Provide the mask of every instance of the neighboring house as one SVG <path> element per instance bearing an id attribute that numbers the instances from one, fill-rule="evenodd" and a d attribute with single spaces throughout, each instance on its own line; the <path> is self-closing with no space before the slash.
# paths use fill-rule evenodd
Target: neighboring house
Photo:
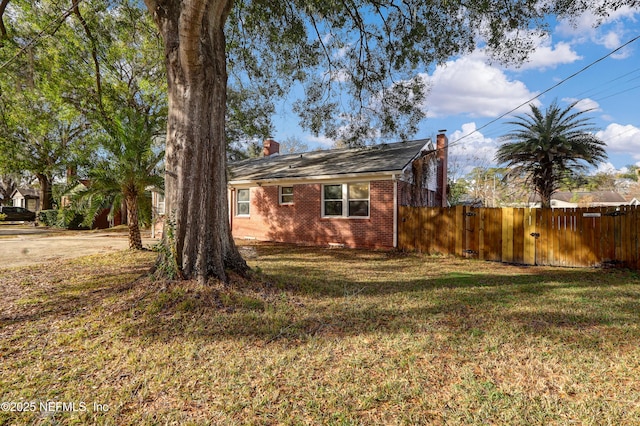
<path id="1" fill-rule="evenodd" d="M 632 204 L 630 201 L 626 200 L 623 195 L 614 191 L 596 191 L 592 192 L 557 192 L 552 195 L 551 200 L 551 208 L 566 208 L 589 207 L 613 207 Z M 531 207 L 540 207 L 539 197 L 537 197 L 528 205 Z"/>
<path id="2" fill-rule="evenodd" d="M 152 219 L 151 232 L 151 237 L 154 238 L 161 237 L 163 231 L 165 219 L 165 202 L 164 193 L 154 187 L 148 187 L 147 190 L 151 192 Z"/>
<path id="3" fill-rule="evenodd" d="M 22 207 L 34 212 L 40 211 L 40 201 L 39 190 L 32 188 L 18 188 L 12 192 L 11 197 L 13 201 L 13 206 Z"/>
<path id="4" fill-rule="evenodd" d="M 126 209 L 122 209 L 115 214 L 113 218 L 109 218 L 111 208 L 105 208 L 100 211 L 93 221 L 91 228 L 94 229 L 105 229 L 123 224 L 126 224 Z M 91 183 L 88 179 L 79 179 L 76 186 L 67 191 L 66 195 L 61 197 L 61 206 L 65 208 L 71 206 L 71 198 L 79 192 L 85 190 L 90 187 Z"/>
<path id="5" fill-rule="evenodd" d="M 446 137 L 442 133 L 438 138 L 438 151 L 429 139 L 376 145 L 360 148 L 317 151 L 300 154 L 278 155 L 279 144 L 272 140 L 266 140 L 264 145 L 265 157 L 230 163 L 229 192 L 231 226 L 233 237 L 313 245 L 382 248 L 392 248 L 397 245 L 398 205 L 433 206 L 446 206 Z"/>

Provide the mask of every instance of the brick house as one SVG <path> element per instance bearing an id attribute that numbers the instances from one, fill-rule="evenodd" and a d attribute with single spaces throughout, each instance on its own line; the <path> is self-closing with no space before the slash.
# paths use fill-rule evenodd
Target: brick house
<path id="1" fill-rule="evenodd" d="M 349 247 L 392 248 L 397 245 L 398 205 L 446 206 L 446 138 L 443 133 L 437 137 L 438 150 L 429 139 L 376 145 L 360 148 L 317 151 L 300 154 L 279 155 L 279 143 L 269 139 L 264 142 L 264 157 L 232 163 L 229 167 L 229 197 L 231 226 L 234 237 L 312 245 L 332 245 Z"/>

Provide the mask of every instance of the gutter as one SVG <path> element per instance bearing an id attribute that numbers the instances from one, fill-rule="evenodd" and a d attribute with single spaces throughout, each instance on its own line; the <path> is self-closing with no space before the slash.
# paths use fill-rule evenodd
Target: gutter
<path id="1" fill-rule="evenodd" d="M 228 186 L 234 187 L 239 186 L 252 186 L 294 184 L 304 184 L 315 183 L 325 181 L 350 182 L 383 180 L 396 179 L 397 175 L 402 173 L 402 170 L 391 170 L 374 173 L 357 173 L 313 176 L 305 177 L 292 177 L 261 179 L 246 179 L 232 180 L 228 181 Z"/>

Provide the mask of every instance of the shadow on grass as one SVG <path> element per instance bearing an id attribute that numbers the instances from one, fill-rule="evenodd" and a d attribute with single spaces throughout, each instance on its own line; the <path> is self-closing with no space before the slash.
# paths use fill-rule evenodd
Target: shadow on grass
<path id="1" fill-rule="evenodd" d="M 121 297 L 135 287 L 138 279 L 147 275 L 152 263 L 146 263 L 133 266 L 127 265 L 117 267 L 92 264 L 69 267 L 67 262 L 58 262 L 34 268 L 20 268 L 10 271 L 17 277 L 3 284 L 4 298 L 0 312 L 0 330 L 7 325 L 34 322 L 41 320 L 54 320 L 66 319 L 89 314 L 92 308 L 110 303 L 111 299 Z M 56 270 L 56 265 L 64 265 L 60 270 Z M 8 274 L 7 270 L 0 273 Z"/>
<path id="2" fill-rule="evenodd" d="M 494 264 L 473 261 L 458 270 L 451 270 L 451 264 L 461 265 L 465 260 L 449 259 L 449 267 L 420 276 L 420 261 L 428 262 L 437 270 L 440 260 L 368 251 L 322 250 L 301 248 L 290 249 L 277 246 L 260 249 L 254 268 L 261 270 L 258 281 L 268 284 L 268 290 L 244 292 L 239 288 L 235 303 L 220 303 L 218 294 L 209 294 L 206 288 L 163 298 L 176 301 L 151 309 L 158 314 L 149 315 L 149 302 L 137 307 L 138 316 L 130 321 L 129 334 L 145 338 L 170 341 L 179 338 L 202 340 L 240 339 L 265 344 L 278 341 L 296 345 L 312 339 L 337 338 L 370 333 L 397 334 L 425 334 L 441 332 L 457 338 L 471 338 L 507 330 L 514 336 L 525 334 L 548 338 L 558 343 L 572 342 L 590 347 L 600 339 L 623 343 L 629 339 L 629 330 L 638 335 L 640 319 L 637 315 L 640 296 L 640 280 L 635 272 L 616 270 L 532 268 Z M 481 264 L 483 271 L 495 269 L 495 273 L 481 273 L 476 270 Z M 608 335 L 600 336 L 605 328 Z"/>
<path id="3" fill-rule="evenodd" d="M 109 268 L 92 267 L 92 276 L 76 283 L 73 277 L 57 282 L 54 274 L 49 283 L 31 294 L 33 301 L 17 299 L 0 313 L 0 331 L 3 326 L 90 316 L 94 307 L 102 306 L 114 322 L 104 326 L 122 328 L 127 336 L 168 342 L 183 339 L 205 342 L 234 339 L 260 344 L 283 343 L 294 346 L 312 339 L 330 339 L 365 334 L 418 334 L 443 333 L 450 338 L 474 338 L 488 334 L 508 333 L 513 337 L 524 334 L 548 338 L 560 344 L 570 342 L 591 347 L 600 339 L 622 344 L 639 338 L 640 280 L 635 272 L 616 270 L 530 268 L 456 259 L 441 259 L 374 251 L 326 250 L 277 246 L 258 246 L 253 265 L 257 272 L 251 280 L 238 280 L 231 288 L 175 283 L 165 287 L 147 278 L 139 279 L 149 265 Z"/>

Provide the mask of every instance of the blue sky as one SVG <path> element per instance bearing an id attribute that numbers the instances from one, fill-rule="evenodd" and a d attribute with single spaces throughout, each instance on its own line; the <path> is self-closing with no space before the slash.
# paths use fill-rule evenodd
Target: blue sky
<path id="1" fill-rule="evenodd" d="M 453 58 L 444 65 L 422 75 L 430 82 L 430 91 L 425 104 L 427 116 L 415 138 L 434 137 L 440 129 L 446 129 L 450 144 L 450 165 L 455 173 L 461 173 L 475 166 L 491 166 L 499 137 L 508 131 L 509 116 L 491 123 L 503 114 L 528 101 L 629 41 L 640 35 L 640 11 L 623 8 L 610 15 L 603 25 L 593 28 L 596 18 L 588 13 L 578 17 L 573 24 L 566 22 L 554 23 L 550 37 L 535 40 L 538 47 L 530 56 L 529 60 L 518 68 L 492 63 L 483 50 L 479 49 L 464 57 Z M 623 49 L 590 67 L 532 102 L 544 109 L 556 99 L 562 107 L 576 100 L 582 100 L 576 107 L 594 110 L 589 113 L 592 123 L 601 130 L 596 134 L 607 143 L 608 162 L 600 165 L 599 170 L 620 170 L 627 164 L 640 164 L 640 40 L 636 40 Z M 278 109 L 275 119 L 276 132 L 273 136 L 278 140 L 295 137 L 308 144 L 311 149 L 331 147 L 332 141 L 314 137 L 293 124 L 298 118 L 289 116 L 286 100 Z M 530 109 L 526 106 L 514 114 L 520 114 Z"/>

